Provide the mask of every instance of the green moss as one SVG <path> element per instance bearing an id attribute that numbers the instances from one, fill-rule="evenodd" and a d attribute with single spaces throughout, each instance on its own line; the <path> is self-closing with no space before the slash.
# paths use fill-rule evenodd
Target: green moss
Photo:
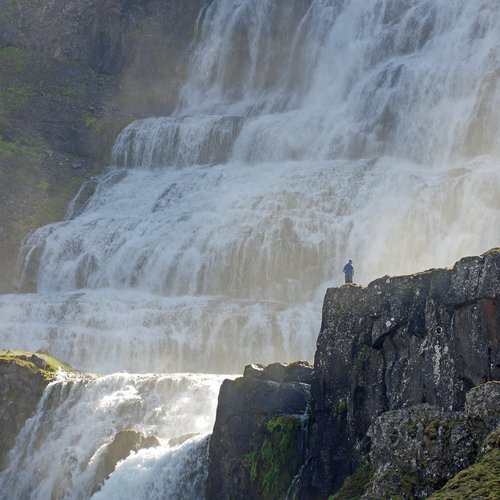
<path id="1" fill-rule="evenodd" d="M 250 478 L 252 483 L 256 481 L 257 475 L 257 453 L 253 452 L 245 455 L 244 458 L 245 462 L 247 466 L 250 471 Z"/>
<path id="2" fill-rule="evenodd" d="M 83 177 L 75 177 L 63 185 L 50 186 L 46 180 L 36 180 L 33 176 L 36 172 L 27 173 L 21 184 L 25 193 L 28 195 L 33 207 L 31 218 L 25 218 L 13 227 L 9 237 L 11 245 L 18 245 L 25 236 L 33 229 L 54 221 L 60 220 L 64 215 L 68 202 L 83 182 Z M 23 171 L 17 170 L 15 174 L 18 178 L 23 175 Z"/>
<path id="3" fill-rule="evenodd" d="M 500 498 L 500 449 L 497 448 L 487 453 L 483 457 L 470 467 L 460 472 L 453 478 L 440 490 L 428 497 L 433 500 L 461 500 L 467 498 L 480 498 L 483 500 L 495 500 Z"/>
<path id="4" fill-rule="evenodd" d="M 411 438 L 415 438 L 417 434 L 418 428 L 418 423 L 414 421 L 410 421 L 408 424 L 408 434 Z"/>
<path id="5" fill-rule="evenodd" d="M 16 156 L 24 153 L 23 147 L 14 142 L 6 141 L 0 138 L 0 159 L 3 158 L 11 159 Z"/>
<path id="6" fill-rule="evenodd" d="M 372 463 L 366 462 L 365 464 L 358 468 L 354 474 L 346 478 L 340 490 L 335 494 L 329 497 L 329 500 L 352 500 L 360 498 L 365 492 L 374 475 L 374 469 Z"/>
<path id="7" fill-rule="evenodd" d="M 26 68 L 26 67 L 30 62 L 30 56 L 28 52 L 24 49 L 20 47 L 9 46 L 0 49 L 0 67 L 8 69 L 17 73 L 23 72 Z"/>
<path id="8" fill-rule="evenodd" d="M 333 410 L 336 415 L 339 416 L 346 412 L 347 412 L 347 400 L 343 399 L 340 399 L 338 403 L 335 405 Z"/>
<path id="9" fill-rule="evenodd" d="M 85 113 L 82 119 L 84 124 L 87 128 L 91 128 L 95 126 L 97 121 L 97 117 L 90 113 Z"/>
<path id="10" fill-rule="evenodd" d="M 285 498 L 291 483 L 299 468 L 301 459 L 299 451 L 301 428 L 301 418 L 296 416 L 279 416 L 270 420 L 267 425 L 267 434 L 259 452 L 246 455 L 246 459 L 253 487 L 258 497 L 265 499 L 274 499 Z"/>

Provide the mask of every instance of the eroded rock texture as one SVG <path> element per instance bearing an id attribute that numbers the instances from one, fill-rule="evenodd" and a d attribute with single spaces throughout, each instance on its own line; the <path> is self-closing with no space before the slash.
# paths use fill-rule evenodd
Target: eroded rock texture
<path id="1" fill-rule="evenodd" d="M 216 420 L 211 438 L 207 492 L 208 499 L 226 499 L 279 498 L 284 496 L 302 460 L 301 438 L 304 416 L 310 397 L 310 380 L 312 369 L 307 363 L 297 362 L 288 365 L 277 363 L 268 366 L 250 365 L 246 367 L 244 376 L 234 380 L 224 380 L 220 390 Z"/>
<path id="2" fill-rule="evenodd" d="M 454 420 L 453 426 L 437 425 L 432 432 L 450 433 L 449 438 L 467 455 L 467 442 L 462 443 L 455 435 L 463 417 L 451 413 L 464 410 L 466 394 L 471 388 L 500 377 L 500 250 L 496 249 L 481 256 L 461 259 L 452 270 L 438 269 L 414 275 L 393 278 L 385 277 L 372 282 L 367 287 L 345 286 L 328 290 L 325 297 L 321 330 L 318 339 L 311 393 L 311 419 L 309 451 L 303 478 L 305 496 L 312 498 L 325 497 L 339 489 L 345 478 L 356 470 L 371 448 L 366 432 L 378 416 L 388 411 L 401 409 L 400 413 L 386 415 L 377 424 L 381 428 L 394 428 L 395 440 L 414 432 L 411 422 L 415 423 L 417 432 L 431 433 L 429 422 Z M 405 422 L 406 430 L 397 428 L 394 418 Z M 414 408 L 406 416 L 403 409 L 422 404 L 432 405 Z M 420 410 L 428 416 L 419 420 L 415 416 Z M 436 457 L 442 451 L 435 449 Z"/>

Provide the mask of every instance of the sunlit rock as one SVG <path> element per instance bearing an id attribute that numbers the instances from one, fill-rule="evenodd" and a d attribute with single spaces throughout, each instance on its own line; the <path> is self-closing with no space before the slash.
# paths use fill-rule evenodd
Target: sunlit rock
<path id="1" fill-rule="evenodd" d="M 144 448 L 159 446 L 159 440 L 154 436 L 147 436 L 142 432 L 131 429 L 127 429 L 118 432 L 110 443 L 106 447 L 100 459 L 100 464 L 97 469 L 92 490 L 92 494 L 98 491 L 106 479 L 115 469 L 118 462 L 126 459 L 132 452 L 136 452 Z"/>

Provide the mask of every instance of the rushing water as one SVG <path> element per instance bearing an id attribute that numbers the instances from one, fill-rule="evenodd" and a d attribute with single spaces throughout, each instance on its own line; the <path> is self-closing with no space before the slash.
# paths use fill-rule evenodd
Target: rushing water
<path id="1" fill-rule="evenodd" d="M 200 15 L 190 63 L 192 67 L 176 112 L 171 117 L 142 119 L 129 125 L 118 137 L 113 152 L 113 165 L 92 183 L 96 190 L 87 202 L 88 185 L 71 206 L 65 221 L 41 228 L 24 241 L 22 283 L 35 282 L 37 293 L 0 296 L 1 345 L 6 348 L 46 349 L 80 369 L 102 373 L 129 372 L 175 372 L 240 373 L 246 363 L 312 359 L 325 287 L 342 283 L 341 269 L 348 258 L 354 259 L 355 281 L 364 285 L 380 275 L 410 273 L 438 266 L 449 266 L 466 254 L 478 254 L 500 243 L 500 4 L 496 0 L 214 0 Z M 147 451 L 109 479 L 109 498 L 119 498 L 120 480 L 135 492 L 127 475 L 145 465 L 161 468 L 172 461 Z"/>

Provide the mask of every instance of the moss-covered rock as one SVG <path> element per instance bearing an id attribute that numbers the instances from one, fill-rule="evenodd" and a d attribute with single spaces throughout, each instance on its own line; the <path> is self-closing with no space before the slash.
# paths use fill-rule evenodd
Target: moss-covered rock
<path id="1" fill-rule="evenodd" d="M 497 500 L 500 496 L 500 449 L 496 448 L 487 453 L 474 464 L 466 469 L 460 472 L 454 477 L 440 490 L 428 497 L 433 500 L 459 500 L 475 498 L 485 500 Z"/>
<path id="2" fill-rule="evenodd" d="M 339 491 L 335 494 L 329 497 L 329 500 L 347 500 L 358 499 L 364 494 L 373 478 L 374 472 L 374 466 L 368 461 L 358 468 L 355 473 L 347 477 Z"/>
<path id="3" fill-rule="evenodd" d="M 220 389 L 216 419 L 210 443 L 207 494 L 207 499 L 259 499 L 284 498 L 293 479 L 303 461 L 304 449 L 302 445 L 301 423 L 309 402 L 310 386 L 302 381 L 309 376 L 310 368 L 306 363 L 293 363 L 264 367 L 255 365 L 246 367 L 244 376 L 233 380 L 225 380 Z"/>
<path id="4" fill-rule="evenodd" d="M 27 419 L 32 415 L 46 387 L 55 377 L 58 369 L 71 370 L 69 365 L 45 353 L 33 353 L 25 351 L 0 351 L 0 468 L 3 468 L 7 452 L 11 449 L 17 435 Z"/>
<path id="5" fill-rule="evenodd" d="M 287 493 L 294 477 L 298 472 L 301 461 L 300 452 L 302 421 L 298 415 L 282 415 L 271 419 L 267 425 L 267 433 L 259 452 L 253 453 L 248 456 L 247 461 L 250 468 L 250 476 L 255 494 L 258 498 L 267 499 L 283 499 L 287 497 Z"/>

